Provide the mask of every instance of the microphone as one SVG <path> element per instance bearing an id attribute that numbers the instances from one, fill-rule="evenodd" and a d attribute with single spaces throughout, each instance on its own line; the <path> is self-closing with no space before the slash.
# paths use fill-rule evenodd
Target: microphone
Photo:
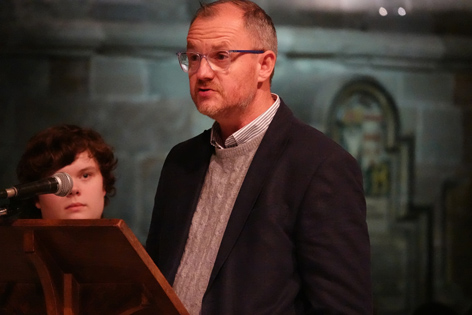
<path id="1" fill-rule="evenodd" d="M 4 199 L 8 198 L 19 197 L 27 198 L 35 195 L 46 194 L 54 194 L 63 197 L 69 194 L 73 187 L 73 183 L 72 179 L 68 173 L 60 172 L 55 174 L 48 178 L 29 183 L 21 184 L 0 191 L 0 199 Z"/>

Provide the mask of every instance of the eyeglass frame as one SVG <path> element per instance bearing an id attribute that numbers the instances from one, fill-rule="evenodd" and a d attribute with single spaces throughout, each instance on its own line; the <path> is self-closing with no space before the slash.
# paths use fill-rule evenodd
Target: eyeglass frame
<path id="1" fill-rule="evenodd" d="M 265 52 L 265 50 L 216 50 L 216 52 L 227 52 L 228 54 L 235 53 L 244 53 L 257 54 L 261 54 Z M 202 59 L 206 58 L 208 63 L 209 63 L 211 69 L 214 71 L 217 71 L 212 68 L 211 68 L 211 64 L 209 60 L 208 59 L 208 54 L 205 54 L 197 52 L 191 52 L 194 54 L 198 55 L 200 59 L 199 58 L 199 62 L 198 66 L 194 72 L 191 73 L 196 73 L 200 67 Z M 187 65 L 187 72 L 182 65 L 182 62 L 180 58 L 181 55 L 186 55 L 189 53 L 187 52 L 177 52 L 176 54 L 178 57 L 179 64 L 182 71 L 186 73 L 190 73 L 189 69 L 189 65 Z M 231 60 L 228 66 L 228 68 L 231 63 Z M 214 52 L 213 50 L 211 53 Z M 188 56 L 187 59 L 188 61 Z"/>

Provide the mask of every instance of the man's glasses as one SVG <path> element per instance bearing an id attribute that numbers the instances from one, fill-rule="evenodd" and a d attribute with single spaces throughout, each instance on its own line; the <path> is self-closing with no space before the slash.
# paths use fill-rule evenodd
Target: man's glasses
<path id="1" fill-rule="evenodd" d="M 265 52 L 262 50 L 221 50 L 217 51 L 214 51 L 207 54 L 204 54 L 196 52 L 178 52 L 177 54 L 180 66 L 183 71 L 190 74 L 193 74 L 197 72 L 201 63 L 202 58 L 206 58 L 206 59 L 210 66 L 213 71 L 226 71 L 229 67 L 231 63 L 231 53 L 241 53 L 260 54 Z"/>

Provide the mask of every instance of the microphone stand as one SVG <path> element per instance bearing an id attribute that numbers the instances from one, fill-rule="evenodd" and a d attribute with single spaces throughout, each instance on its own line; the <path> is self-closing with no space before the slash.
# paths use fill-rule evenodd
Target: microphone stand
<path id="1" fill-rule="evenodd" d="M 20 212 L 20 200 L 16 200 L 14 197 L 12 200 L 11 198 L 7 204 L 1 204 L 0 207 L 0 220 L 17 216 Z"/>

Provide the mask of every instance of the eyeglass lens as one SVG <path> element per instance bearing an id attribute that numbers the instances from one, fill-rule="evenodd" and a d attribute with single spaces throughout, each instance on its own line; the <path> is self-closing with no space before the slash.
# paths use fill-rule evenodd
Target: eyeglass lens
<path id="1" fill-rule="evenodd" d="M 205 55 L 204 54 L 188 52 L 189 53 L 181 53 L 179 56 L 179 61 L 183 71 L 186 72 L 193 73 L 197 71 L 201 63 L 202 58 L 206 58 L 207 62 L 209 62 L 210 66 L 213 71 L 222 71 L 227 70 L 231 62 L 230 53 L 226 51 L 216 51 Z"/>

